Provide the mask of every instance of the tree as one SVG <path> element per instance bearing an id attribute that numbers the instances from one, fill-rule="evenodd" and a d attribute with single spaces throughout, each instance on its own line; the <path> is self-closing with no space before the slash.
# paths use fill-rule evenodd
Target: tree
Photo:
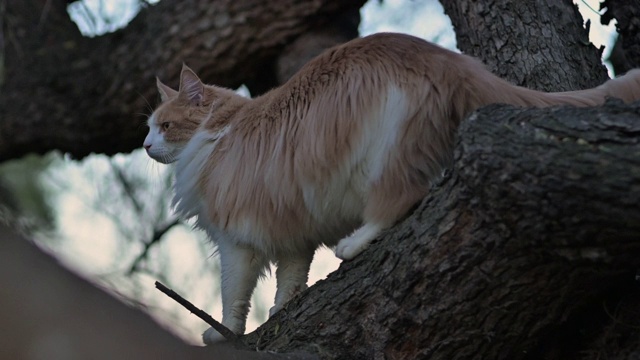
<path id="1" fill-rule="evenodd" d="M 111 34 L 92 38 L 83 37 L 66 12 L 67 1 L 53 0 L 44 2 L 37 0 L 8 0 L 3 2 L 4 46 L 3 92 L 0 105 L 0 161 L 18 157 L 31 152 L 42 153 L 56 149 L 80 158 L 93 152 L 111 154 L 130 151 L 139 147 L 144 136 L 142 115 L 148 107 L 145 99 L 155 99 L 155 75 L 170 83 L 176 83 L 182 61 L 186 62 L 208 81 L 234 88 L 246 83 L 255 94 L 276 85 L 276 57 L 287 59 L 281 51 L 304 33 L 316 32 L 323 35 L 325 45 L 344 41 L 358 33 L 354 31 L 357 21 L 350 25 L 354 12 L 363 4 L 364 0 L 332 1 L 208 1 L 202 0 L 164 1 L 145 9 L 124 29 Z M 295 54 L 304 44 L 286 49 Z M 312 41 L 309 46 L 318 47 Z"/>
<path id="2" fill-rule="evenodd" d="M 432 192 L 408 217 L 380 237 L 367 251 L 301 295 L 259 329 L 242 339 L 249 347 L 278 352 L 303 352 L 325 358 L 375 358 L 628 359 L 640 356 L 639 309 L 640 293 L 635 277 L 640 265 L 640 192 L 637 185 L 640 179 L 640 106 L 611 101 L 599 108 L 518 109 L 497 104 L 478 111 L 461 125 L 453 168 L 432 187 Z M 605 78 L 598 51 L 588 43 L 579 15 L 569 1 L 541 0 L 530 2 L 453 0 L 442 2 L 456 29 L 460 49 L 483 59 L 495 72 L 515 82 L 548 91 L 594 86 Z M 294 35 L 287 31 L 274 47 L 274 36 L 262 36 L 252 42 L 243 41 L 239 30 L 238 49 L 230 57 L 223 42 L 214 42 L 210 51 L 216 63 L 200 63 L 208 57 L 195 56 L 196 35 L 188 35 L 180 58 L 192 58 L 207 80 L 231 87 L 254 77 L 261 62 L 249 63 L 249 58 L 268 53 L 261 61 L 268 62 Z M 125 151 L 132 144 L 115 147 L 109 142 L 74 147 L 49 142 L 41 148 L 0 135 L 0 159 L 10 158 L 28 150 L 41 151 L 56 147 L 80 156 L 90 151 Z M 253 14 L 251 20 L 271 15 L 271 22 L 237 21 L 269 28 L 297 28 L 296 34 L 304 33 L 312 22 L 248 11 L 245 2 L 224 3 L 201 23 L 214 22 L 223 9 L 241 9 L 236 14 Z M 174 2 L 166 0 L 143 15 L 158 20 L 174 5 L 187 20 L 174 29 L 190 34 L 188 24 L 198 24 L 192 9 L 204 9 L 204 1 Z M 143 50 L 175 68 L 169 78 L 175 77 L 180 59 L 166 58 L 144 27 L 133 23 L 130 35 L 121 35 L 121 47 L 126 49 L 144 39 L 151 44 Z M 342 13 L 341 2 L 294 6 L 294 1 L 281 9 L 306 9 L 309 19 L 324 19 L 332 11 Z M 17 94 L 0 100 L 1 130 L 15 129 L 14 118 L 29 122 L 10 109 L 22 99 Z M 130 90 L 135 70 L 151 84 L 151 70 L 146 66 L 118 66 L 125 74 L 114 81 L 118 89 Z M 151 21 L 146 23 L 160 44 L 170 44 L 171 27 Z M 143 61 L 125 51 L 109 57 L 107 50 L 94 60 L 104 70 L 112 59 Z M 625 7 L 624 14 L 634 14 L 640 5 L 629 2 L 608 0 L 609 12 Z M 112 95 L 102 103 L 143 104 L 131 95 Z M 625 39 L 637 37 L 633 21 L 618 21 Z M 94 126 L 107 133 L 111 127 L 91 124 L 81 133 L 88 139 Z M 72 112 L 61 105 L 57 113 L 48 108 L 49 119 Z M 21 71 L 10 72 L 6 84 L 17 84 Z M 101 108 L 93 118 L 100 124 L 108 114 Z M 46 95 L 55 90 L 55 83 L 45 83 L 53 89 L 35 91 Z M 61 91 L 78 77 L 66 76 Z M 628 61 L 639 64 L 632 52 L 626 52 Z M 246 79 L 237 77 L 239 68 L 246 68 Z M 7 57 L 7 70 L 19 63 Z M 141 57 L 142 50 L 132 47 L 130 51 Z M 17 14 L 16 8 L 7 7 L 7 13 Z M 118 129 L 134 133 L 132 126 Z"/>

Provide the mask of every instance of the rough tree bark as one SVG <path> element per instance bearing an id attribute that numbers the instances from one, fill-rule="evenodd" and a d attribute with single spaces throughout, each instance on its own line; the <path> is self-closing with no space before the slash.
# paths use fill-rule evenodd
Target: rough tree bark
<path id="1" fill-rule="evenodd" d="M 212 0 L 163 1 L 142 11 L 126 28 L 111 34 L 93 38 L 83 38 L 66 13 L 66 0 L 7 0 L 2 2 L 0 14 L 4 44 L 4 78 L 1 85 L 0 110 L 0 161 L 18 157 L 30 152 L 41 153 L 57 149 L 79 158 L 93 152 L 111 154 L 130 151 L 139 147 L 144 136 L 144 115 L 150 112 L 148 102 L 156 99 L 155 80 L 156 74 L 169 84 L 176 84 L 182 61 L 186 62 L 208 82 L 234 88 L 246 82 L 263 91 L 276 83 L 263 84 L 276 76 L 264 76 L 276 71 L 272 65 L 284 47 L 302 34 L 314 29 L 320 29 L 333 20 L 359 8 L 365 0 L 333 1 L 329 0 L 297 1 Z M 337 41 L 344 41 L 344 35 L 340 33 Z"/>
<path id="2" fill-rule="evenodd" d="M 588 40 L 588 35 L 584 30 L 579 12 L 571 0 L 552 0 L 518 1 L 503 0 L 491 1 L 459 0 L 444 0 L 442 3 L 446 13 L 450 17 L 455 29 L 458 47 L 464 52 L 482 59 L 491 71 L 503 78 L 526 87 L 547 91 L 564 91 L 597 86 L 608 78 L 605 67 L 601 63 L 600 54 Z"/>

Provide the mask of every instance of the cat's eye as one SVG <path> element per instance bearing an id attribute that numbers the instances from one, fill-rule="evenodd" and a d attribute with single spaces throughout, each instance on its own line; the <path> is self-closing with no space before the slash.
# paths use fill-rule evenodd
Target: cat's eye
<path id="1" fill-rule="evenodd" d="M 169 129 L 170 127 L 170 123 L 168 122 L 163 122 L 162 125 L 162 129 L 165 131 Z"/>

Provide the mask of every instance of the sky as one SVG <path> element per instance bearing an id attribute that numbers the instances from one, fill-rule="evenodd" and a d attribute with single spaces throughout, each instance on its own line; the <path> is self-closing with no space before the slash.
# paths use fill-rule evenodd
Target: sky
<path id="1" fill-rule="evenodd" d="M 107 206 L 106 201 L 114 195 L 105 180 L 112 176 L 114 164 L 125 169 L 134 168 L 143 169 L 142 174 L 150 178 L 150 192 L 156 191 L 155 196 L 162 197 L 163 187 L 153 181 L 166 175 L 168 168 L 153 162 L 140 149 L 131 154 L 109 157 L 96 155 L 79 162 L 66 159 L 48 174 L 50 185 L 57 188 L 54 208 L 58 209 L 57 219 L 60 230 L 59 237 L 65 239 L 64 246 L 52 249 L 69 265 L 92 276 L 105 286 L 113 286 L 126 297 L 137 296 L 147 309 L 157 314 L 165 314 L 164 321 L 179 325 L 179 334 L 197 344 L 199 333 L 208 327 L 180 308 L 171 300 L 163 297 L 153 289 L 153 278 L 144 279 L 128 288 L 126 283 L 113 279 L 114 269 L 124 262 L 130 262 L 141 249 L 140 244 L 123 238 L 124 234 L 136 234 L 141 227 L 136 223 L 139 219 L 109 210 L 96 212 L 96 204 Z M 401 32 L 416 35 L 455 50 L 455 37 L 450 21 L 437 1 L 386 0 L 382 3 L 371 0 L 362 9 L 361 35 L 385 31 Z M 202 245 L 205 238 L 184 227 L 178 227 L 171 231 L 152 260 L 171 268 L 171 282 L 175 284 L 189 284 L 200 291 L 188 295 L 193 304 L 209 304 L 206 310 L 219 320 L 221 311 L 214 277 L 197 278 L 193 274 L 216 268 L 206 263 L 218 261 L 211 257 L 213 251 Z M 87 0 L 73 4 L 69 11 L 86 35 L 116 30 L 133 18 L 138 10 L 138 0 Z M 613 27 L 601 27 L 597 12 L 598 0 L 577 1 L 584 18 L 591 19 L 591 40 L 598 46 L 611 43 Z M 257 316 L 250 316 L 247 330 L 250 331 L 265 320 L 268 309 L 272 304 L 275 291 L 275 279 L 271 277 L 261 283 L 254 299 Z M 310 284 L 323 278 L 340 265 L 330 250 L 324 249 L 316 256 L 310 277 Z M 118 216 L 127 219 L 118 224 L 113 219 Z M 123 253 L 123 242 L 129 245 Z"/>

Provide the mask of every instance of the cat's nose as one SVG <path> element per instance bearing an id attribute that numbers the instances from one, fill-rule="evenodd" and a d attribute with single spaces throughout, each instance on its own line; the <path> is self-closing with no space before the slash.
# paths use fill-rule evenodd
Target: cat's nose
<path id="1" fill-rule="evenodd" d="M 143 146 L 146 151 L 149 151 L 150 147 L 151 149 L 151 144 L 144 144 Z"/>

